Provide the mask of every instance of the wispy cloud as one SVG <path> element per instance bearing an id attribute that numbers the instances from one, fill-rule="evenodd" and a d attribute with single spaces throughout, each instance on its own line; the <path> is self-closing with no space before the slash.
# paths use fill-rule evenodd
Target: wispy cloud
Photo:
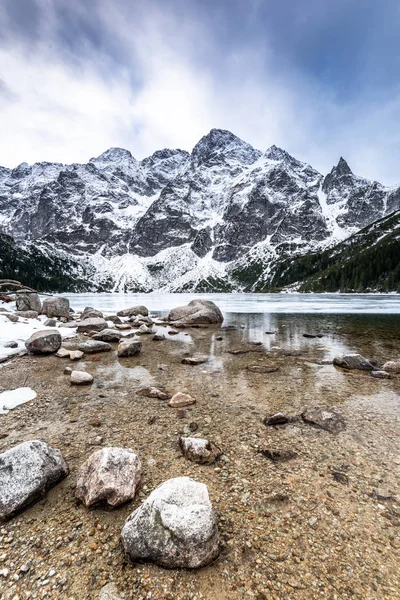
<path id="1" fill-rule="evenodd" d="M 0 164 L 13 167 L 20 162 L 46 160 L 66 162 L 86 161 L 111 146 L 127 147 L 139 158 L 163 147 L 179 147 L 189 149 L 213 126 L 229 129 L 262 150 L 275 143 L 325 172 L 344 154 L 355 172 L 390 183 L 400 182 L 398 171 L 400 137 L 396 125 L 400 116 L 400 90 L 394 81 L 380 81 L 379 67 L 389 49 L 376 32 L 391 32 L 378 19 L 376 11 L 366 14 L 375 19 L 374 39 L 361 38 L 352 27 L 357 17 L 344 0 L 333 3 L 310 2 L 307 10 L 293 0 L 282 0 L 279 6 L 266 0 L 223 0 L 219 2 L 187 0 L 149 0 L 145 2 L 99 0 L 95 3 L 77 2 L 60 3 L 50 0 L 6 0 L 0 7 L 0 124 L 1 129 Z M 379 58 L 372 49 L 381 45 Z M 386 0 L 387 9 L 396 4 Z M 381 18 L 387 20 L 387 10 Z"/>

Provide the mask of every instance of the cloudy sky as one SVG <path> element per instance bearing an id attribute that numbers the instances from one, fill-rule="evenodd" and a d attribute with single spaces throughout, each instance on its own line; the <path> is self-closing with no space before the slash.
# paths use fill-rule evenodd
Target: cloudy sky
<path id="1" fill-rule="evenodd" d="M 228 129 L 263 151 L 274 143 L 326 173 L 342 154 L 356 173 L 390 184 L 400 183 L 400 4 L 399 0 L 156 0 L 0 0 L 0 164 L 12 167 L 24 161 L 84 162 L 113 145 L 127 148 L 140 159 L 163 147 L 179 147 L 188 150 L 213 127 Z"/>

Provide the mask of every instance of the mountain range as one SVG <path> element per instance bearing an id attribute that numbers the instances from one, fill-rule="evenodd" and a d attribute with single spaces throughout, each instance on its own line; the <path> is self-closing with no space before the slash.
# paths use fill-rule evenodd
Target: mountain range
<path id="1" fill-rule="evenodd" d="M 355 175 L 342 157 L 326 176 L 276 146 L 261 152 L 228 131 L 213 129 L 198 142 L 192 151 L 163 149 L 139 162 L 127 149 L 112 148 L 85 164 L 23 163 L 14 169 L 0 168 L 0 276 L 18 279 L 41 290 L 54 291 L 267 291 L 285 288 L 307 291 L 337 291 L 398 290 L 400 283 L 400 187 L 389 187 Z"/>

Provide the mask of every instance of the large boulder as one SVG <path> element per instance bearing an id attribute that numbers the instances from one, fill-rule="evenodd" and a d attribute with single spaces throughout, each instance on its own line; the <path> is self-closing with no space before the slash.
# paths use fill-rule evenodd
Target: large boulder
<path id="1" fill-rule="evenodd" d="M 101 331 L 108 328 L 108 324 L 103 318 L 97 317 L 87 318 L 79 322 L 77 326 L 77 333 L 85 333 L 96 332 Z"/>
<path id="2" fill-rule="evenodd" d="M 366 359 L 362 355 L 358 354 L 350 354 L 342 356 L 336 357 L 332 360 L 334 365 L 350 370 L 373 370 L 374 366 Z"/>
<path id="3" fill-rule="evenodd" d="M 0 520 L 7 519 L 44 497 L 47 491 L 68 474 L 68 467 L 60 451 L 39 440 L 27 441 L 1 454 L 0 455 Z"/>
<path id="4" fill-rule="evenodd" d="M 30 292 L 27 290 L 20 290 L 16 295 L 16 309 L 19 311 L 36 311 L 39 315 L 42 309 L 42 304 L 38 294 Z"/>
<path id="5" fill-rule="evenodd" d="M 154 490 L 142 505 L 131 514 L 126 521 L 121 532 L 122 542 L 125 552 L 132 561 L 150 561 L 167 568 L 186 568 L 190 569 L 202 567 L 213 561 L 219 554 L 219 536 L 216 517 L 210 501 L 206 485 L 195 481 L 188 477 L 179 477 L 166 481 Z"/>
<path id="6" fill-rule="evenodd" d="M 141 353 L 142 347 L 142 342 L 139 340 L 124 340 L 119 343 L 117 353 L 119 357 L 126 357 L 135 356 Z"/>
<path id="7" fill-rule="evenodd" d="M 53 317 L 69 319 L 70 317 L 70 304 L 68 299 L 63 297 L 57 297 L 53 298 L 48 298 L 43 301 L 42 312 L 44 314 L 49 318 Z"/>
<path id="8" fill-rule="evenodd" d="M 197 299 L 191 301 L 188 305 L 175 308 L 171 310 L 168 316 L 168 321 L 177 324 L 191 325 L 192 324 L 218 324 L 223 322 L 223 316 L 219 308 L 212 301 Z"/>
<path id="9" fill-rule="evenodd" d="M 88 507 L 103 502 L 114 507 L 133 499 L 141 478 L 141 461 L 132 449 L 127 449 L 116 447 L 106 447 L 92 454 L 84 463 L 79 471 L 75 496 Z"/>
<path id="10" fill-rule="evenodd" d="M 34 333 L 32 335 L 25 343 L 27 350 L 35 354 L 47 354 L 56 353 L 60 349 L 62 342 L 62 337 L 58 330 L 52 329 L 48 330 L 41 330 Z"/>
<path id="11" fill-rule="evenodd" d="M 140 315 L 144 316 L 148 316 L 148 310 L 145 306 L 141 305 L 137 305 L 139 306 L 136 306 L 124 309 L 117 312 L 117 316 L 120 317 L 130 317 Z"/>

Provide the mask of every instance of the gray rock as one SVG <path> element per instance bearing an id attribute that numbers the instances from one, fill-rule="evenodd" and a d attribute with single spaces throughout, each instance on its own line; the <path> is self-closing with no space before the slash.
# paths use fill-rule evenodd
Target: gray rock
<path id="1" fill-rule="evenodd" d="M 342 356 L 334 357 L 333 364 L 340 367 L 351 370 L 373 370 L 374 366 L 366 359 L 359 354 L 351 354 Z"/>
<path id="2" fill-rule="evenodd" d="M 194 324 L 217 324 L 223 322 L 223 317 L 221 312 L 214 302 L 200 299 L 196 299 L 191 301 L 188 305 L 179 307 L 171 310 L 168 316 L 169 322 L 173 322 L 175 324 L 183 324 L 187 325 Z"/>
<path id="3" fill-rule="evenodd" d="M 57 323 L 56 319 L 52 318 L 51 319 L 47 319 L 44 323 L 45 326 L 50 327 L 56 327 Z"/>
<path id="4" fill-rule="evenodd" d="M 139 306 L 136 306 L 124 309 L 117 312 L 117 316 L 120 317 L 130 317 L 140 315 L 144 316 L 148 316 L 148 310 L 145 306 L 141 305 L 137 305 Z"/>
<path id="5" fill-rule="evenodd" d="M 93 334 L 92 337 L 95 341 L 96 340 L 112 343 L 115 342 L 119 342 L 123 335 L 122 333 L 115 329 L 105 329 L 101 331 Z"/>
<path id="6" fill-rule="evenodd" d="M 90 340 L 79 344 L 78 348 L 81 352 L 90 354 L 102 352 L 107 352 L 112 350 L 112 346 L 106 342 L 95 340 Z"/>
<path id="7" fill-rule="evenodd" d="M 143 323 L 139 328 L 137 332 L 138 335 L 142 335 L 151 334 L 153 333 L 153 331 L 152 327 L 148 327 L 147 325 Z"/>
<path id="8" fill-rule="evenodd" d="M 56 297 L 43 300 L 42 313 L 49 317 L 66 318 L 68 321 L 70 314 L 70 308 L 69 299 L 62 297 Z"/>
<path id="9" fill-rule="evenodd" d="M 116 315 L 108 315 L 104 318 L 108 321 L 110 321 L 114 323 L 115 324 L 121 324 L 123 323 L 121 319 Z"/>
<path id="10" fill-rule="evenodd" d="M 391 379 L 391 377 L 392 377 L 390 373 L 384 370 L 379 370 L 375 371 L 372 371 L 371 374 L 372 377 L 380 379 Z"/>
<path id="11" fill-rule="evenodd" d="M 142 342 L 139 340 L 126 340 L 119 343 L 117 353 L 119 357 L 126 357 L 135 356 L 141 353 L 142 347 Z"/>
<path id="12" fill-rule="evenodd" d="M 180 437 L 179 444 L 183 454 L 187 459 L 200 464 L 212 464 L 222 453 L 221 449 L 216 446 L 213 442 L 207 440 L 195 437 Z"/>
<path id="13" fill-rule="evenodd" d="M 42 304 L 38 294 L 34 293 L 22 290 L 16 293 L 16 307 L 18 311 L 35 311 L 40 315 L 42 308 Z"/>
<path id="14" fill-rule="evenodd" d="M 279 412 L 267 417 L 265 417 L 264 421 L 263 421 L 265 425 L 270 426 L 272 426 L 286 424 L 289 422 L 289 418 L 285 415 Z"/>
<path id="15" fill-rule="evenodd" d="M 83 357 L 84 353 L 82 351 L 78 350 L 70 350 L 69 353 L 70 360 L 74 360 L 73 361 L 79 360 Z"/>
<path id="16" fill-rule="evenodd" d="M 166 339 L 164 334 L 160 333 L 156 333 L 152 338 L 153 341 L 162 341 Z"/>
<path id="17" fill-rule="evenodd" d="M 173 396 L 167 392 L 165 392 L 155 387 L 147 387 L 141 389 L 137 391 L 137 394 L 144 397 L 155 398 L 162 400 L 168 400 Z"/>
<path id="18" fill-rule="evenodd" d="M 64 369 L 63 373 L 65 374 L 69 374 L 69 375 L 73 372 L 73 368 L 69 366 L 66 366 Z"/>
<path id="19" fill-rule="evenodd" d="M 56 330 L 51 329 L 49 330 L 43 330 L 35 332 L 25 343 L 27 350 L 35 354 L 49 354 L 57 352 L 61 348 L 62 339 L 61 334 Z"/>
<path id="20" fill-rule="evenodd" d="M 70 377 L 70 383 L 73 385 L 88 385 L 92 383 L 93 383 L 93 376 L 90 374 L 86 372 L 73 370 L 71 368 Z M 64 373 L 67 372 L 65 368 Z"/>
<path id="21" fill-rule="evenodd" d="M 103 319 L 98 317 L 90 318 L 84 320 L 77 323 L 77 333 L 85 333 L 96 332 L 101 331 L 108 328 L 107 322 Z"/>
<path id="22" fill-rule="evenodd" d="M 337 409 L 336 407 L 318 407 L 305 410 L 301 415 L 304 422 L 325 430 L 335 434 L 341 432 L 346 428 L 345 419 Z"/>
<path id="23" fill-rule="evenodd" d="M 198 365 L 206 363 L 209 359 L 209 355 L 197 354 L 196 354 L 189 357 L 187 357 L 183 358 L 181 362 L 182 364 L 193 365 Z"/>
<path id="24" fill-rule="evenodd" d="M 7 343 L 3 346 L 6 348 L 10 348 L 14 349 L 18 347 L 18 342 L 14 341 L 12 341 Z"/>
<path id="25" fill-rule="evenodd" d="M 119 595 L 117 585 L 112 582 L 110 582 L 101 588 L 100 593 L 99 600 L 122 600 L 122 597 Z"/>
<path id="26" fill-rule="evenodd" d="M 153 491 L 143 504 L 128 517 L 121 532 L 122 543 L 126 554 L 133 561 L 150 561 L 167 568 L 186 568 L 191 569 L 205 566 L 213 561 L 220 553 L 218 528 L 215 514 L 210 501 L 206 485 L 197 482 L 187 477 L 178 477 L 167 481 Z"/>
<path id="27" fill-rule="evenodd" d="M 68 474 L 68 467 L 60 451 L 49 446 L 44 441 L 34 440 L 20 444 L 0 455 L 0 520 L 7 519 L 44 497 L 47 491 Z"/>
<path id="28" fill-rule="evenodd" d="M 57 351 L 56 356 L 62 358 L 70 358 L 70 351 L 67 349 L 62 347 Z"/>
<path id="29" fill-rule="evenodd" d="M 113 507 L 120 505 L 134 498 L 141 478 L 141 461 L 132 449 L 127 449 L 116 447 L 106 447 L 92 454 L 84 463 L 79 471 L 75 495 L 80 500 L 88 507 L 104 502 Z"/>
<path id="30" fill-rule="evenodd" d="M 102 312 L 91 307 L 86 307 L 80 316 L 80 319 L 83 320 L 90 318 L 104 318 L 104 317 Z"/>
<path id="31" fill-rule="evenodd" d="M 30 310 L 24 311 L 18 311 L 20 310 L 14 312 L 14 314 L 18 316 L 23 318 L 34 319 L 38 318 L 39 314 L 37 311 Z"/>
<path id="32" fill-rule="evenodd" d="M 393 361 L 388 361 L 382 366 L 382 370 L 385 371 L 392 373 L 400 373 L 400 360 L 397 360 Z"/>
<path id="33" fill-rule="evenodd" d="M 10 320 L 8 321 L 14 322 L 14 323 L 19 321 L 19 317 L 13 313 L 8 313 L 10 314 L 6 314 L 6 317 Z"/>

